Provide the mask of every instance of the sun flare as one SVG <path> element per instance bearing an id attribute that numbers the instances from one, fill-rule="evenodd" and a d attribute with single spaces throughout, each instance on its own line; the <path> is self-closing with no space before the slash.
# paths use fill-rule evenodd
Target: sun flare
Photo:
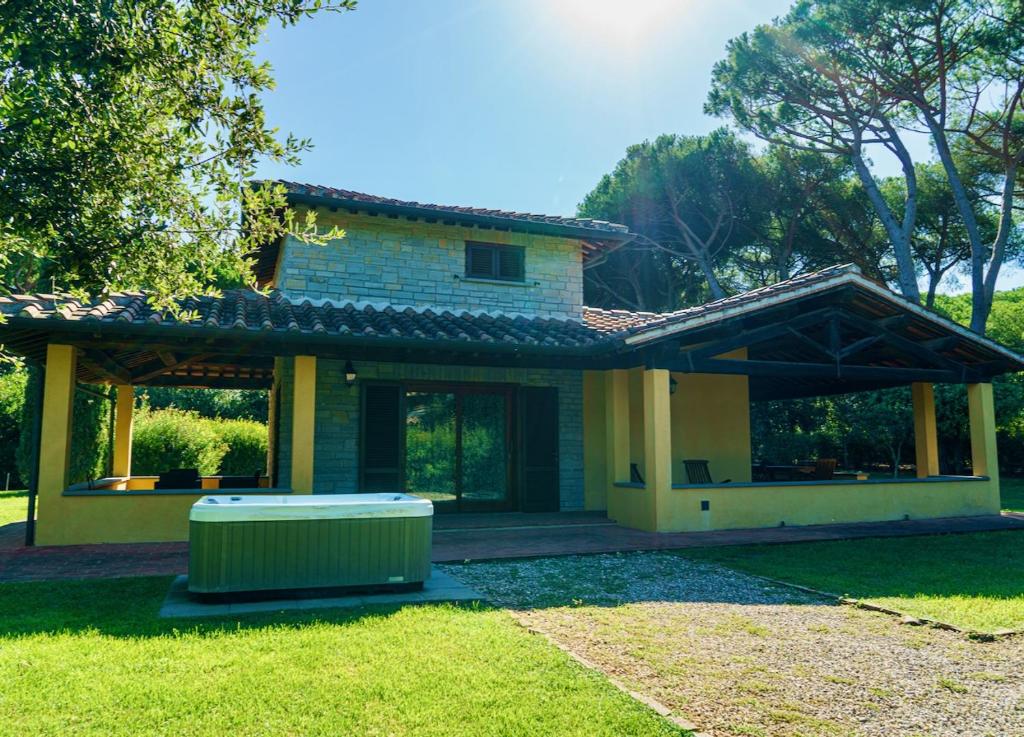
<path id="1" fill-rule="evenodd" d="M 617 44 L 634 44 L 643 42 L 661 30 L 669 20 L 678 16 L 690 3 L 686 0 L 544 0 L 552 10 L 556 10 L 562 21 L 580 35 L 588 37 L 592 40 Z"/>

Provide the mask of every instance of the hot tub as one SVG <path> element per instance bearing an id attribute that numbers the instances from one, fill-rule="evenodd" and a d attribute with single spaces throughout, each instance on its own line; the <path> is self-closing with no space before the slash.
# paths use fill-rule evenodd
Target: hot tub
<path id="1" fill-rule="evenodd" d="M 433 506 L 429 500 L 403 494 L 376 493 L 336 495 L 214 495 L 201 497 L 190 510 L 188 591 L 201 595 L 331 588 L 404 588 L 420 586 L 429 577 Z"/>

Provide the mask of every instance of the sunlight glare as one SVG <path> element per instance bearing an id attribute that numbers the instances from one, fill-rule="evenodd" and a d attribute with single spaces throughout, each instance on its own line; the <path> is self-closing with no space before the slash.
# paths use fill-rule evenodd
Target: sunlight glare
<path id="1" fill-rule="evenodd" d="M 558 12 L 562 22 L 570 27 L 577 34 L 591 37 L 587 40 L 605 42 L 620 45 L 627 44 L 634 45 L 647 41 L 690 4 L 687 0 L 545 0 L 545 5 Z"/>

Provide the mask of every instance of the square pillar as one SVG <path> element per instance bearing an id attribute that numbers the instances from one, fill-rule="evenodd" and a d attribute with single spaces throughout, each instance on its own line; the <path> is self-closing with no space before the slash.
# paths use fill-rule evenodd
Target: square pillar
<path id="1" fill-rule="evenodd" d="M 134 387 L 130 385 L 117 385 L 116 392 L 115 419 L 112 460 L 112 475 L 116 477 L 131 477 L 131 458 L 134 400 Z"/>
<path id="2" fill-rule="evenodd" d="M 312 493 L 313 489 L 316 391 L 316 358 L 312 356 L 295 356 L 294 361 L 294 370 L 293 393 L 291 489 L 297 493 Z"/>
<path id="3" fill-rule="evenodd" d="M 992 387 L 991 383 L 969 384 L 967 388 L 972 459 L 972 470 L 975 475 L 991 477 L 998 489 L 999 474 L 994 407 Z"/>
<path id="4" fill-rule="evenodd" d="M 913 408 L 916 463 L 916 474 L 918 478 L 922 478 L 939 475 L 939 458 L 933 386 L 929 383 L 914 382 L 911 386 Z"/>
<path id="5" fill-rule="evenodd" d="M 39 455 L 37 510 L 38 526 L 36 536 L 36 544 L 45 545 L 60 542 L 60 532 L 58 528 L 62 495 L 68 485 L 72 429 L 72 416 L 77 358 L 76 349 L 72 346 L 51 343 L 47 348 L 42 407 L 38 409 L 41 413 L 41 439 Z"/>
<path id="6" fill-rule="evenodd" d="M 672 482 L 672 451 L 669 371 L 662 369 L 646 369 L 643 374 L 644 444 L 644 466 L 645 480 L 652 516 L 650 529 L 657 530 L 668 529 L 670 525 L 669 515 L 670 509 L 669 500 Z"/>
<path id="7" fill-rule="evenodd" d="M 604 372 L 606 481 L 609 489 L 617 482 L 630 482 L 630 454 L 629 379 L 628 372 L 624 370 L 612 370 Z"/>

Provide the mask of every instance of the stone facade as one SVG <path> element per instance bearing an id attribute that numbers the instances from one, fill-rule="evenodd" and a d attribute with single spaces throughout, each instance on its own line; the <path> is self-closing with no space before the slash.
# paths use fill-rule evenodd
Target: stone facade
<path id="1" fill-rule="evenodd" d="M 578 510 L 584 507 L 582 396 L 582 371 L 571 370 L 525 369 L 359 362 L 357 366 L 359 380 L 396 380 L 454 382 L 481 382 L 556 387 L 559 393 L 559 465 L 560 505 L 563 510 Z M 319 359 L 317 363 L 317 379 L 314 463 L 314 493 L 353 493 L 358 491 L 359 475 L 360 385 L 346 386 L 343 361 Z M 277 374 L 279 383 L 278 426 L 276 433 L 276 456 L 278 483 L 285 488 L 289 485 L 291 436 L 293 359 L 278 359 Z"/>
<path id="2" fill-rule="evenodd" d="M 286 238 L 279 257 L 276 286 L 292 300 L 368 303 L 444 310 L 518 314 L 565 319 L 581 319 L 583 302 L 583 272 L 581 246 L 578 240 L 422 222 L 383 216 L 353 215 L 319 211 L 321 223 L 343 227 L 346 236 L 322 246 L 307 244 L 290 237 Z M 525 281 L 520 283 L 465 278 L 465 244 L 466 240 L 524 246 L 525 250 Z"/>

